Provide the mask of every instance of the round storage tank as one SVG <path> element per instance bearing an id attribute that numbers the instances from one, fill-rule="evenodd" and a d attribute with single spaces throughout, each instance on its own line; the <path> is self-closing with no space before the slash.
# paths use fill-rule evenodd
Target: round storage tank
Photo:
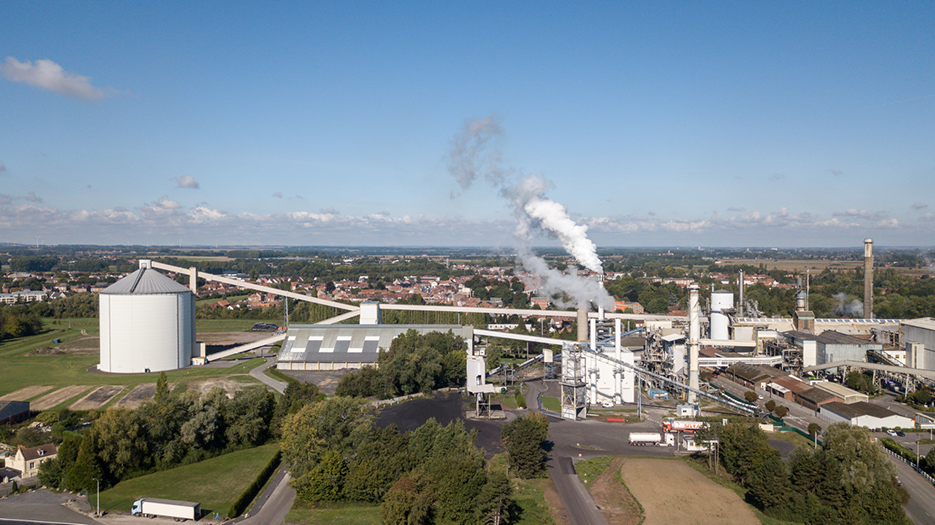
<path id="1" fill-rule="evenodd" d="M 100 359 L 99 370 L 116 373 L 133 373 L 156 372 L 181 368 L 191 364 L 192 348 L 195 341 L 194 306 L 194 295 L 189 289 L 152 269 L 148 261 L 140 261 L 140 269 L 100 292 Z"/>

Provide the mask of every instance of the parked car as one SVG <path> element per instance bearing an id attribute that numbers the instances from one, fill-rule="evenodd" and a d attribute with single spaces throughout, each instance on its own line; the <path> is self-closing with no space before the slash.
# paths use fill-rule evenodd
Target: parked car
<path id="1" fill-rule="evenodd" d="M 901 430 L 897 430 L 896 433 L 899 437 L 905 437 L 905 433 L 902 431 Z"/>
<path id="2" fill-rule="evenodd" d="M 604 400 L 601 404 L 603 408 L 614 408 L 614 406 L 615 406 L 613 402 L 608 400 Z"/>
<path id="3" fill-rule="evenodd" d="M 890 429 L 885 432 L 892 437 L 896 437 L 897 436 L 897 432 L 894 430 Z"/>

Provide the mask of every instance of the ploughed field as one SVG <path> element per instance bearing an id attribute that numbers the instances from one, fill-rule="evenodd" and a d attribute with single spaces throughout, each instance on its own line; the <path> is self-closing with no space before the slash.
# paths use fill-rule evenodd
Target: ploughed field
<path id="1" fill-rule="evenodd" d="M 640 459 L 627 458 L 620 469 L 621 477 L 635 498 L 643 506 L 646 518 L 643 524 L 648 525 L 694 524 L 703 525 L 715 523 L 723 525 L 760 525 L 752 509 L 734 492 L 712 481 L 682 461 L 674 460 Z"/>

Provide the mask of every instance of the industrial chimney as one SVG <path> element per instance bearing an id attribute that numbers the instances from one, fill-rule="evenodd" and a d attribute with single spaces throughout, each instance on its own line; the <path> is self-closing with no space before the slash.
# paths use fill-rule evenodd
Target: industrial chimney
<path id="1" fill-rule="evenodd" d="M 863 311 L 865 319 L 873 319 L 873 313 L 873 243 L 872 239 L 867 238 L 864 242 L 864 288 Z"/>
<path id="2" fill-rule="evenodd" d="M 699 288 L 697 284 L 693 283 L 689 285 L 689 383 L 689 387 L 696 390 L 699 388 L 699 363 L 698 363 L 700 347 L 700 323 Z M 688 395 L 688 404 L 694 404 L 697 402 L 695 391 L 689 390 Z"/>

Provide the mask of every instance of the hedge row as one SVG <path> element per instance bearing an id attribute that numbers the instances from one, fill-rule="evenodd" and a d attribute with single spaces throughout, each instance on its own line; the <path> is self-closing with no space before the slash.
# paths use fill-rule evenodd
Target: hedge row
<path id="1" fill-rule="evenodd" d="M 524 395 L 520 392 L 516 392 L 515 397 L 516 402 L 518 407 L 521 408 L 525 408 L 527 407 L 526 402 Z"/>
<path id="2" fill-rule="evenodd" d="M 240 515 L 253 500 L 270 477 L 275 472 L 279 465 L 281 460 L 281 450 L 277 450 L 274 455 L 255 479 L 247 488 L 232 504 L 228 511 L 228 518 L 234 518 Z"/>
<path id="3" fill-rule="evenodd" d="M 900 444 L 889 438 L 881 438 L 880 441 L 883 446 L 904 458 L 905 459 L 913 463 L 917 463 L 917 456 L 912 450 Z"/>

